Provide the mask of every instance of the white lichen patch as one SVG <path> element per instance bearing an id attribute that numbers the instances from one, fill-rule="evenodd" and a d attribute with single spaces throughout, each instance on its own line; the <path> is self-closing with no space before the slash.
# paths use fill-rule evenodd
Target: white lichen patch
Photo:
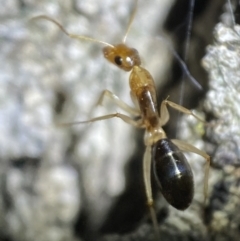
<path id="1" fill-rule="evenodd" d="M 240 117 L 240 72 L 240 26 L 236 26 L 233 28 L 227 26 L 220 22 L 215 29 L 215 36 L 216 40 L 215 44 L 208 47 L 207 49 L 207 53 L 202 62 L 204 67 L 209 72 L 209 91 L 205 103 L 205 107 L 207 111 L 213 113 L 216 120 L 215 125 L 211 129 L 207 130 L 212 133 L 212 138 L 218 145 L 218 151 L 221 153 L 228 152 L 228 156 L 231 156 L 232 161 L 235 162 L 239 161 L 240 131 L 240 127 L 239 123 Z"/>

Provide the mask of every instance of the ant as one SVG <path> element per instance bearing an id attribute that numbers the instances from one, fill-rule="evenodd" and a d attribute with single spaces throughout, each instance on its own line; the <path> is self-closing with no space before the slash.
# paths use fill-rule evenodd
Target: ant
<path id="1" fill-rule="evenodd" d="M 203 121 L 191 111 L 177 104 L 166 99 L 161 103 L 160 108 L 157 102 L 157 97 L 155 84 L 153 78 L 149 72 L 141 66 L 141 60 L 137 50 L 129 47 L 125 44 L 130 28 L 136 14 L 138 0 L 135 0 L 135 6 L 130 18 L 126 32 L 120 44 L 112 45 L 106 42 L 84 36 L 68 33 L 66 29 L 57 21 L 45 15 L 36 16 L 32 19 L 44 19 L 54 23 L 70 38 L 95 42 L 105 45 L 103 49 L 103 55 L 108 61 L 124 71 L 131 72 L 129 78 L 130 94 L 135 107 L 130 106 L 109 90 L 104 90 L 100 96 L 97 105 L 101 105 L 107 97 L 119 107 L 130 115 L 136 118 L 132 118 L 126 114 L 116 113 L 97 117 L 84 121 L 68 123 L 66 125 L 90 123 L 117 117 L 121 119 L 125 122 L 136 127 L 145 129 L 144 141 L 146 148 L 143 159 L 143 175 L 147 202 L 150 212 L 157 241 L 159 238 L 159 234 L 157 218 L 153 205 L 153 200 L 151 182 L 151 168 L 153 165 L 153 171 L 162 193 L 168 203 L 178 210 L 184 210 L 188 208 L 192 201 L 194 193 L 194 187 L 193 174 L 191 168 L 182 152 L 191 152 L 202 156 L 206 161 L 204 184 L 204 200 L 206 200 L 208 188 L 208 179 L 210 164 L 210 156 L 187 142 L 175 139 L 171 140 L 167 138 L 167 136 L 162 127 L 167 123 L 170 117 L 167 106 L 183 113 L 194 117 L 200 121 Z"/>

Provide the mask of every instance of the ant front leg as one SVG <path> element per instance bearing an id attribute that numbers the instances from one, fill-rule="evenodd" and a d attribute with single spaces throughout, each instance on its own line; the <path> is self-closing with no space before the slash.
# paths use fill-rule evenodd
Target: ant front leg
<path id="1" fill-rule="evenodd" d="M 93 109 L 98 106 L 101 105 L 103 105 L 103 103 L 107 96 L 107 98 L 108 98 L 115 104 L 120 108 L 125 111 L 131 115 L 136 116 L 140 116 L 140 110 L 137 109 L 130 106 L 123 101 L 116 95 L 114 94 L 110 91 L 106 89 L 101 94 L 97 102 L 93 108 L 90 113 L 92 113 Z"/>
<path id="2" fill-rule="evenodd" d="M 155 232 L 156 240 L 159 240 L 159 231 L 157 219 L 155 209 L 154 211 L 153 202 L 152 192 L 151 181 L 151 172 L 152 158 L 151 151 L 152 147 L 151 146 L 147 146 L 144 154 L 143 163 L 143 171 L 145 190 L 147 198 L 147 204 L 150 210 L 151 217 L 153 224 Z"/>
<path id="3" fill-rule="evenodd" d="M 208 190 L 208 181 L 210 165 L 210 156 L 206 153 L 200 150 L 194 146 L 190 144 L 180 140 L 174 139 L 175 140 L 171 140 L 181 151 L 190 152 L 197 154 L 203 157 L 206 161 L 205 169 L 204 184 L 204 203 L 206 203 L 206 201 Z"/>

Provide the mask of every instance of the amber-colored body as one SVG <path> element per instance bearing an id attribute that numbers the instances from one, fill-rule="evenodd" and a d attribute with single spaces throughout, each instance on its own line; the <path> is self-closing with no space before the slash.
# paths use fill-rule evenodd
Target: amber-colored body
<path id="1" fill-rule="evenodd" d="M 194 192 L 194 184 L 192 171 L 182 151 L 186 151 L 193 152 L 205 158 L 207 162 L 205 173 L 204 190 L 205 199 L 207 194 L 207 184 L 210 161 L 210 157 L 204 152 L 185 142 L 178 140 L 169 140 L 161 127 L 169 121 L 169 114 L 167 109 L 167 105 L 177 110 L 186 114 L 191 115 L 198 119 L 191 111 L 170 101 L 166 100 L 161 103 L 160 110 L 158 110 L 159 106 L 157 102 L 156 90 L 153 78 L 147 70 L 140 66 L 141 61 L 138 52 L 134 49 L 127 47 L 124 43 L 112 46 L 108 46 L 104 48 L 103 52 L 106 59 L 123 70 L 128 71 L 132 70 L 129 79 L 130 93 L 135 105 L 135 111 L 123 102 L 115 95 L 109 91 L 105 90 L 99 99 L 98 104 L 103 103 L 103 98 L 108 96 L 120 107 L 131 114 L 139 115 L 140 119 L 136 122 L 129 117 L 118 113 L 111 115 L 95 118 L 86 122 L 96 121 L 115 117 L 119 117 L 126 122 L 140 128 L 145 128 L 145 133 L 144 140 L 146 147 L 143 162 L 143 172 L 147 201 L 150 210 L 156 233 L 156 237 L 158 237 L 158 231 L 156 215 L 153 206 L 153 202 L 151 184 L 151 166 L 153 162 L 154 173 L 163 195 L 168 202 L 174 207 L 180 210 L 184 210 L 191 204 Z"/>
<path id="2" fill-rule="evenodd" d="M 132 116 L 139 117 L 138 120 L 133 119 L 126 114 L 116 113 L 98 117 L 85 121 L 70 123 L 67 124 L 77 124 L 88 123 L 117 117 L 130 124 L 136 127 L 145 128 L 144 142 L 146 146 L 146 149 L 143 160 L 143 174 L 148 207 L 150 208 L 151 216 L 154 225 L 157 241 L 159 236 L 157 220 L 153 206 L 153 202 L 151 184 L 151 169 L 152 161 L 154 164 L 154 171 L 162 192 L 167 201 L 173 206 L 178 209 L 183 210 L 189 206 L 192 200 L 193 194 L 193 181 L 191 169 L 185 157 L 181 152 L 186 151 L 195 153 L 205 158 L 207 162 L 205 174 L 204 189 L 204 193 L 205 199 L 207 194 L 207 184 L 210 161 L 210 157 L 206 153 L 187 143 L 179 140 L 169 140 L 161 127 L 169 121 L 169 115 L 167 105 L 183 113 L 193 116 L 198 119 L 191 111 L 166 99 L 161 103 L 160 110 L 157 101 L 156 89 L 153 78 L 149 72 L 141 66 L 141 61 L 137 50 L 129 47 L 125 44 L 126 37 L 136 12 L 136 5 L 130 20 L 127 31 L 121 44 L 114 45 L 88 37 L 69 33 L 64 29 L 62 25 L 55 20 L 47 16 L 43 15 L 35 17 L 34 19 L 45 19 L 54 23 L 67 35 L 72 38 L 97 42 L 106 45 L 103 49 L 104 57 L 113 64 L 125 71 L 131 71 L 129 80 L 130 92 L 135 107 L 132 107 L 125 103 L 109 90 L 104 90 L 99 99 L 96 105 L 103 104 L 104 98 L 108 97 L 123 110 Z"/>
<path id="3" fill-rule="evenodd" d="M 130 92 L 134 103 L 136 103 L 136 111 L 138 111 L 140 116 L 140 121 L 135 122 L 135 126 L 146 129 L 144 140 L 146 147 L 145 157 L 143 162 L 144 170 L 144 180 L 149 207 L 153 205 L 152 194 L 150 180 L 150 174 L 151 164 L 153 161 L 154 172 L 162 192 L 167 201 L 174 207 L 180 210 L 186 209 L 190 204 L 192 200 L 194 191 L 194 185 L 192 171 L 185 157 L 181 151 L 188 151 L 193 152 L 202 156 L 207 160 L 204 191 L 206 197 L 207 189 L 208 172 L 210 161 L 210 157 L 205 153 L 199 150 L 190 144 L 177 140 L 169 140 L 166 135 L 162 127 L 169 119 L 169 114 L 167 109 L 167 105 L 189 115 L 192 115 L 198 119 L 191 111 L 181 106 L 167 100 L 162 101 L 159 115 L 156 90 L 153 78 L 147 70 L 140 66 L 141 62 L 137 51 L 122 44 L 119 44 L 112 47 L 105 47 L 103 51 L 106 58 L 112 63 L 122 69 L 129 71 L 131 65 L 132 67 L 129 80 Z M 114 116 L 119 117 L 128 123 L 133 124 L 133 122 L 118 114 Z M 113 95 L 105 92 L 101 98 L 101 104 L 104 95 L 107 95 L 113 99 Z M 109 54 L 105 55 L 105 51 Z M 125 56 L 126 53 L 130 55 Z"/>

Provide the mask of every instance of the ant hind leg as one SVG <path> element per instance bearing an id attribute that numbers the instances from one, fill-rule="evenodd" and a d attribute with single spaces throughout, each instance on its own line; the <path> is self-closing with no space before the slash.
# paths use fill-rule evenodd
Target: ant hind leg
<path id="1" fill-rule="evenodd" d="M 149 208 L 151 216 L 155 233 L 156 240 L 159 240 L 160 235 L 159 232 L 158 224 L 155 209 L 154 211 L 153 202 L 152 192 L 151 181 L 151 163 L 152 165 L 151 156 L 151 146 L 147 146 L 144 154 L 143 163 L 143 171 L 145 190 L 147 198 L 147 204 Z"/>

